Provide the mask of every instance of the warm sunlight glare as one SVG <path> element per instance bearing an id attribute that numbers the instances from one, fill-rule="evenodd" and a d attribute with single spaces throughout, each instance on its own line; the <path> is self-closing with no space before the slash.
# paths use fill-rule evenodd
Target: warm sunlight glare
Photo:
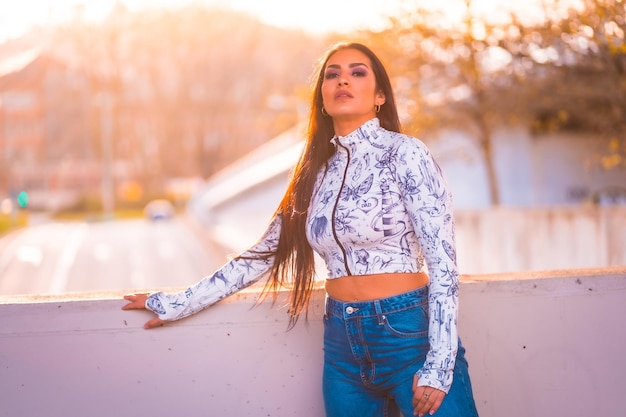
<path id="1" fill-rule="evenodd" d="M 361 0 L 357 3 L 350 0 L 320 0 L 305 2 L 286 0 L 195 0 L 120 0 L 125 6 L 134 11 L 150 8 L 167 8 L 180 7 L 186 4 L 204 4 L 208 6 L 216 6 L 245 12 L 257 17 L 267 24 L 289 28 L 299 28 L 312 33 L 323 33 L 331 30 L 345 32 L 362 27 L 374 28 L 383 24 L 385 15 L 397 9 L 393 5 L 394 1 L 382 2 L 378 0 Z M 79 16 L 83 19 L 90 21 L 101 19 L 114 7 L 116 0 L 22 0 L 0 10 L 0 41 L 9 38 L 19 36 L 33 26 L 42 26 L 50 23 L 65 22 Z"/>
<path id="2" fill-rule="evenodd" d="M 487 21 L 496 22 L 508 21 L 512 13 L 518 17 L 529 23 L 538 21 L 544 17 L 546 12 L 553 13 L 561 13 L 571 7 L 581 7 L 583 0 L 525 0 L 521 2 L 517 0 L 470 0 L 470 6 L 471 14 Z M 444 20 L 453 25 L 462 21 L 466 11 L 466 0 L 445 0 L 437 2 L 432 2 L 432 6 L 427 2 L 416 0 L 407 0 L 407 4 L 414 3 L 419 3 L 438 11 L 443 15 Z M 545 7 L 553 7 L 557 9 L 546 10 Z"/>
<path id="3" fill-rule="evenodd" d="M 461 20 L 465 7 L 465 0 L 445 0 L 437 2 L 429 2 L 417 0 L 326 0 L 304 1 L 281 0 L 117 0 L 133 11 L 151 8 L 169 8 L 178 7 L 188 4 L 202 4 L 242 11 L 257 17 L 267 24 L 288 28 L 298 28 L 313 33 L 320 33 L 334 31 L 346 33 L 358 29 L 378 29 L 384 26 L 387 16 L 397 14 L 403 4 L 406 8 L 413 4 L 420 4 L 437 9 L 453 24 Z M 33 26 L 40 26 L 52 23 L 65 22 L 78 17 L 88 21 L 96 21 L 102 18 L 114 7 L 116 0 L 20 0 L 9 7 L 0 9 L 0 41 L 21 35 Z M 489 19 L 506 18 L 511 11 L 522 13 L 525 17 L 532 18 L 541 15 L 542 0 L 526 0 L 522 11 L 519 7 L 519 3 L 505 0 L 472 0 L 472 10 L 476 15 Z M 559 3 L 567 5 L 580 3 L 581 0 L 563 0 Z"/>

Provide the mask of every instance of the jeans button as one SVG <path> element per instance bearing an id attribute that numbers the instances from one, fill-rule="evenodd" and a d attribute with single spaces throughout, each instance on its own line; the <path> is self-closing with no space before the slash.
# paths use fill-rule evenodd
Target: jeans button
<path id="1" fill-rule="evenodd" d="M 352 306 L 348 306 L 346 309 L 346 313 L 348 314 L 352 314 L 355 311 L 353 307 Z"/>

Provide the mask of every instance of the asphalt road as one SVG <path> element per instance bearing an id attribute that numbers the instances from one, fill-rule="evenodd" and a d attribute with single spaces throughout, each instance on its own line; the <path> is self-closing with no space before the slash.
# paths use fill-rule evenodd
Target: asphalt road
<path id="1" fill-rule="evenodd" d="M 227 254 L 217 246 L 207 245 L 207 238 L 180 217 L 168 221 L 152 222 L 142 219 L 99 222 L 43 223 L 14 232 L 0 239 L 0 295 L 37 294 L 64 294 L 76 292 L 134 290 L 190 286 L 226 261 Z"/>

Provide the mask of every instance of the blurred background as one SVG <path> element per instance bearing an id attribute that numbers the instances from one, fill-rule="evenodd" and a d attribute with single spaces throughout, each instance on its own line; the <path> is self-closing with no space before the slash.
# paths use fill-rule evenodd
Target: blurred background
<path id="1" fill-rule="evenodd" d="M 24 1 L 0 10 L 0 295 L 157 288 L 190 285 L 254 241 L 277 206 L 301 142 L 308 113 L 311 76 L 321 54 L 338 40 L 365 42 L 381 56 L 391 74 L 405 132 L 423 139 L 444 169 L 455 198 L 461 272 L 468 274 L 626 265 L 626 12 L 623 0 L 528 0 L 523 6 L 503 0 L 449 0 L 437 3 L 417 0 L 296 2 L 290 1 Z"/>

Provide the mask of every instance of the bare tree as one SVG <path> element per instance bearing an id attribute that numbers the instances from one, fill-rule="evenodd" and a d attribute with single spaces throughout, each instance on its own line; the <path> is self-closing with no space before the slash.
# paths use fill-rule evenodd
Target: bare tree
<path id="1" fill-rule="evenodd" d="M 583 132 L 590 132 L 598 138 L 595 150 L 590 150 L 590 154 L 594 154 L 595 163 L 607 169 L 626 169 L 626 45 L 625 41 L 626 13 L 622 2 L 615 0 L 586 0 L 582 8 L 570 8 L 566 14 L 559 12 L 559 2 L 545 3 L 545 21 L 535 25 L 525 25 L 513 17 L 507 37 L 502 39 L 500 46 L 509 52 L 512 59 L 508 69 L 520 83 L 510 85 L 508 92 L 516 100 L 518 116 L 523 116 L 534 132 L 539 133 L 560 130 Z"/>
<path id="2" fill-rule="evenodd" d="M 489 55 L 497 45 L 496 28 L 477 18 L 472 11 L 472 0 L 465 0 L 465 16 L 460 26 L 448 26 L 441 24 L 440 16 L 420 6 L 421 2 L 415 2 L 412 10 L 394 20 L 391 37 L 386 33 L 375 37 L 393 38 L 394 42 L 388 46 L 394 56 L 390 61 L 394 66 L 394 72 L 402 74 L 395 79 L 401 98 L 411 104 L 407 110 L 410 120 L 407 126 L 409 131 L 417 133 L 421 131 L 448 128 L 459 128 L 472 134 L 482 152 L 487 171 L 491 205 L 500 205 L 500 195 L 494 165 L 492 147 L 494 119 L 494 105 L 490 91 L 500 74 L 497 70 L 489 66 Z"/>
<path id="3" fill-rule="evenodd" d="M 167 178 L 208 176 L 235 159 L 298 123 L 299 90 L 307 83 L 316 58 L 325 46 L 324 39 L 296 31 L 288 31 L 267 26 L 245 15 L 222 10 L 191 6 L 168 12 L 160 11 L 133 13 L 119 6 L 102 24 L 88 24 L 78 20 L 56 32 L 54 41 L 50 42 L 49 53 L 71 62 L 91 79 L 89 90 L 93 103 L 101 103 L 104 95 L 111 106 L 109 114 L 100 106 L 94 104 L 89 124 L 94 138 L 94 154 L 104 158 L 106 149 L 98 145 L 105 132 L 110 138 L 110 153 L 116 167 L 115 174 L 138 181 L 149 194 L 160 194 Z"/>
<path id="4" fill-rule="evenodd" d="M 438 16 L 427 10 L 423 1 L 409 2 L 405 13 L 391 20 L 391 29 L 369 36 L 386 51 L 397 75 L 396 82 L 402 101 L 409 103 L 407 128 L 414 132 L 455 127 L 472 134 L 482 152 L 487 172 L 492 205 L 501 204 L 492 151 L 494 126 L 520 124 L 537 133 L 556 130 L 590 131 L 598 138 L 597 162 L 608 169 L 626 167 L 626 13 L 622 0 L 586 0 L 582 8 L 566 10 L 558 0 L 545 0 L 543 17 L 532 23 L 522 21 L 518 15 L 511 13 L 508 20 L 494 23 L 478 18 L 472 11 L 472 0 L 465 0 L 465 12 L 462 24 L 453 26 L 442 24 Z"/>

